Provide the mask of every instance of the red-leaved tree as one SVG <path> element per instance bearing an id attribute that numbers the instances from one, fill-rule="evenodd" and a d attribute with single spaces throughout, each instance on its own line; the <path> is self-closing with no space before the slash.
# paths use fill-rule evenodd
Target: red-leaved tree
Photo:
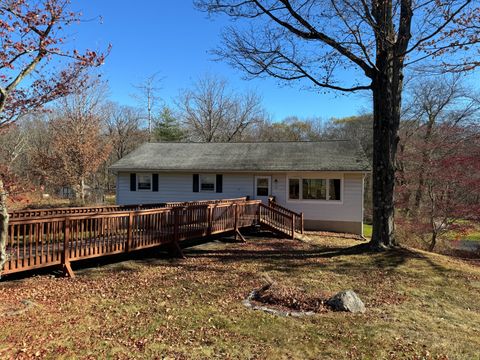
<path id="1" fill-rule="evenodd" d="M 435 130 L 425 142 L 425 133 L 429 128 L 422 128 L 414 137 L 409 139 L 404 152 L 401 153 L 400 160 L 407 165 L 407 169 L 403 173 L 403 180 L 402 185 L 397 187 L 398 195 L 398 206 L 403 209 L 413 209 L 414 217 L 406 213 L 401 220 L 402 225 L 421 238 L 426 238 L 429 250 L 433 251 L 441 235 L 449 231 L 465 232 L 469 227 L 471 222 L 480 221 L 480 128 L 476 125 L 460 125 L 448 123 L 444 123 L 435 126 Z M 421 201 L 415 196 L 407 196 L 417 192 L 419 177 L 422 185 Z M 418 154 L 428 154 L 427 158 Z"/>
<path id="2" fill-rule="evenodd" d="M 15 123 L 20 116 L 43 107 L 46 103 L 66 95 L 79 88 L 87 79 L 85 70 L 103 63 L 105 55 L 91 50 L 80 51 L 76 49 L 68 49 L 64 29 L 80 20 L 80 14 L 69 9 L 70 0 L 41 0 L 37 1 L 21 0 L 0 0 L 0 131 Z M 7 192 L 14 184 L 6 166 L 0 164 L 0 271 L 6 261 L 6 254 L 5 250 L 8 226 Z"/>

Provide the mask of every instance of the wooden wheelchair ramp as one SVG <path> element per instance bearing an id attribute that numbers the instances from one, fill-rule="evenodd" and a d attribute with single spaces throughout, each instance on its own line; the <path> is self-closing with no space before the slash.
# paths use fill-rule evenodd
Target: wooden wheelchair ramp
<path id="1" fill-rule="evenodd" d="M 258 201 L 248 201 L 244 198 L 236 199 L 186 203 L 171 203 L 163 207 L 142 208 L 141 206 L 94 208 L 82 208 L 81 212 L 75 209 L 43 212 L 39 211 L 28 216 L 24 216 L 13 213 L 9 225 L 7 249 L 7 261 L 1 274 L 6 274 L 52 266 L 61 266 L 66 275 L 73 276 L 70 265 L 72 261 L 130 252 L 143 249 L 167 245 L 174 256 L 182 256 L 181 245 L 182 241 L 232 233 L 243 238 L 239 230 L 258 225 L 287 237 L 294 238 L 297 232 L 303 231 L 303 217 L 273 204 L 265 205 Z"/>

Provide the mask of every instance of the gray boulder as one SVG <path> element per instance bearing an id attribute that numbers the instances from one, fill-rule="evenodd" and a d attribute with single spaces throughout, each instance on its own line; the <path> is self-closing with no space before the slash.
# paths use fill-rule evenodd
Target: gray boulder
<path id="1" fill-rule="evenodd" d="M 364 313 L 366 309 L 364 304 L 357 294 L 352 290 L 348 290 L 346 291 L 342 291 L 336 294 L 326 301 L 326 304 L 330 307 L 335 311 L 345 311 L 355 313 Z"/>

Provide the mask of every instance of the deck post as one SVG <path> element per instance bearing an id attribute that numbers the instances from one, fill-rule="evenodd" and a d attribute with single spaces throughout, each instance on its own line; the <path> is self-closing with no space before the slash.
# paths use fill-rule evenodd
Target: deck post
<path id="1" fill-rule="evenodd" d="M 179 239 L 179 216 L 178 209 L 180 208 L 174 207 L 171 211 L 173 212 L 174 220 L 174 237 L 173 241 L 178 243 Z"/>
<path id="2" fill-rule="evenodd" d="M 207 234 L 208 236 L 212 235 L 213 221 L 213 207 L 212 205 L 208 205 L 208 212 L 207 229 Z"/>
<path id="3" fill-rule="evenodd" d="M 258 203 L 257 212 L 257 224 L 259 224 L 260 226 L 261 222 L 261 203 Z"/>
<path id="4" fill-rule="evenodd" d="M 232 205 L 234 209 L 234 226 L 235 236 L 235 240 L 237 240 L 238 226 L 238 208 L 237 204 L 233 203 L 235 204 Z"/>
<path id="5" fill-rule="evenodd" d="M 304 234 L 304 214 L 302 211 L 300 214 L 301 230 L 300 228 L 301 234 Z"/>
<path id="6" fill-rule="evenodd" d="M 69 254 L 70 232 L 70 221 L 69 217 L 65 217 L 64 230 L 64 239 L 63 250 L 61 258 L 61 263 L 64 276 L 73 278 L 75 276 L 71 268 L 70 262 L 69 259 Z"/>
<path id="7" fill-rule="evenodd" d="M 291 222 L 292 220 L 291 226 L 292 236 L 292 240 L 296 239 L 295 238 L 295 214 L 292 214 Z"/>
<path id="8" fill-rule="evenodd" d="M 133 240 L 133 214 L 130 210 L 128 219 L 127 236 L 127 243 L 125 249 L 126 252 L 128 252 L 132 250 Z"/>

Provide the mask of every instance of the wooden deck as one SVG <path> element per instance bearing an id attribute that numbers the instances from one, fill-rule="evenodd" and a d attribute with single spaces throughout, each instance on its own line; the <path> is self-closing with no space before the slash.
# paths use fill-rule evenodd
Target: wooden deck
<path id="1" fill-rule="evenodd" d="M 296 232 L 303 232 L 303 217 L 299 223 L 299 215 L 284 208 L 275 208 L 273 204 L 265 205 L 258 201 L 250 201 L 243 198 L 236 199 L 187 203 L 154 204 L 143 207 L 138 205 L 126 207 L 102 207 L 36 210 L 19 214 L 13 213 L 9 225 L 7 252 L 8 259 L 3 270 L 3 275 L 11 273 L 50 266 L 62 266 L 67 275 L 73 276 L 69 262 L 78 260 L 129 252 L 163 245 L 167 245 L 174 255 L 182 256 L 180 243 L 185 240 L 203 238 L 218 234 L 231 233 L 241 236 L 240 230 L 255 225 L 262 225 L 272 230 L 293 238 Z"/>

